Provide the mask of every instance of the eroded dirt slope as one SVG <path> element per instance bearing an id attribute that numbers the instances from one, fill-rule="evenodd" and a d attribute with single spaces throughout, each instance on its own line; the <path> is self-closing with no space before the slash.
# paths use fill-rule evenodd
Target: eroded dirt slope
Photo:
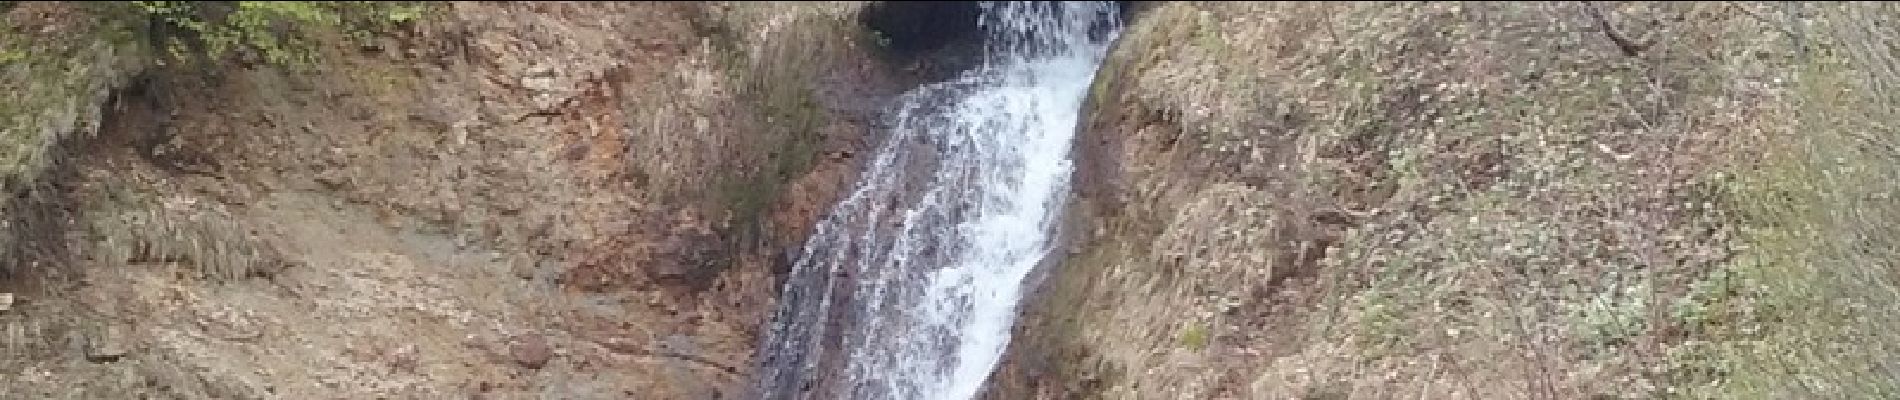
<path id="1" fill-rule="evenodd" d="M 7 283 L 17 300 L 0 318 L 7 344 L 0 396 L 31 398 L 713 398 L 732 392 L 750 367 L 750 352 L 776 289 L 771 275 L 847 179 L 872 103 L 899 90 L 893 74 L 867 54 L 849 20 L 851 3 L 536 3 L 443 3 L 419 24 L 371 46 L 328 40 L 322 61 L 306 72 L 261 66 L 155 67 L 106 103 L 98 139 L 61 143 L 67 161 L 44 176 L 68 202 L 54 205 L 74 222 L 63 238 L 73 257 L 58 267 L 35 270 Z"/>

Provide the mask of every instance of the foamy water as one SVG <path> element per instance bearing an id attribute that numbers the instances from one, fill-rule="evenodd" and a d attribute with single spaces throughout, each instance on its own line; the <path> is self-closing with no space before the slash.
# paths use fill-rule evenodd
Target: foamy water
<path id="1" fill-rule="evenodd" d="M 1113 2 L 985 2 L 980 22 L 987 33 L 983 65 L 951 81 L 921 87 L 906 94 L 893 111 L 895 122 L 852 191 L 817 228 L 792 270 L 760 355 L 759 393 L 763 398 L 872 399 L 970 399 L 979 392 L 1006 349 L 1026 278 L 1050 251 L 1055 224 L 1068 191 L 1072 167 L 1070 150 L 1082 102 L 1119 19 Z"/>

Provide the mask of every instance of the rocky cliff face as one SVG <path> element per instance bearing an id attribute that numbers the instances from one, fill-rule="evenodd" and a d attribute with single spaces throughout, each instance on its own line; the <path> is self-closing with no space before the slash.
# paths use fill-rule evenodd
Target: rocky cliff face
<path id="1" fill-rule="evenodd" d="M 42 263 L 32 269 L 14 268 L 3 290 L 18 300 L 0 315 L 6 338 L 6 371 L 26 371 L 0 385 L 7 397 L 398 397 L 709 398 L 743 383 L 755 337 L 777 289 L 772 274 L 852 174 L 852 160 L 876 99 L 899 92 L 906 75 L 877 56 L 855 19 L 856 3 L 444 3 L 394 36 L 366 43 L 325 36 L 320 63 L 303 70 L 229 64 L 210 67 L 116 67 L 121 56 L 140 61 L 139 44 L 111 41 L 104 29 L 36 30 L 19 23 L 7 38 L 37 44 L 59 35 L 99 40 L 72 46 L 83 53 L 28 53 L 29 58 L 65 64 L 9 66 L 7 85 L 67 84 L 42 102 L 8 104 L 23 113 L 5 127 L 29 158 L 8 188 L 48 199 L 8 209 L 10 217 L 28 208 L 70 224 L 6 232 L 55 241 L 37 246 L 65 251 L 15 256 Z M 72 22 L 93 18 L 61 3 L 25 2 L 9 18 Z M 54 72 L 83 76 L 39 79 Z"/>
<path id="2" fill-rule="evenodd" d="M 1759 149 L 1740 144 L 1789 129 L 1780 112 L 1799 51 L 1766 15 L 1784 15 L 1767 5 L 1375 3 L 1295 4 L 1185 2 L 1158 4 L 1136 16 L 1098 77 L 1078 144 L 1078 192 L 1068 227 L 1073 241 L 1021 322 L 1011 361 L 997 373 L 991 398 L 1570 398 L 1678 394 L 1708 382 L 1709 341 L 1747 322 L 1736 294 L 1708 290 L 1733 275 L 1736 232 L 1722 177 Z"/>

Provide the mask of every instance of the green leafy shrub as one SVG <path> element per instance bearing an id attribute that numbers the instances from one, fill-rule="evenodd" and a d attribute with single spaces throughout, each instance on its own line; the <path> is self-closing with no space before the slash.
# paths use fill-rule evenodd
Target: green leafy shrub
<path id="1" fill-rule="evenodd" d="M 426 7 L 418 3 L 357 1 L 341 2 L 256 1 L 218 2 L 136 1 L 130 3 L 137 13 L 150 19 L 147 33 L 154 44 L 162 47 L 175 59 L 185 59 L 194 56 L 215 60 L 237 53 L 271 64 L 294 66 L 314 63 L 316 55 L 313 35 L 319 32 L 339 32 L 359 40 L 421 18 Z"/>

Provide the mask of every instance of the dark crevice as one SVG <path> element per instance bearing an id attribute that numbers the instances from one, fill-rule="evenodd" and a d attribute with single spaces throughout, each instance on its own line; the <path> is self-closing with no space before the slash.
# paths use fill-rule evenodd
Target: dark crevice
<path id="1" fill-rule="evenodd" d="M 979 23 L 982 11 L 981 2 L 971 1 L 912 1 L 906 2 L 880 1 L 869 3 L 857 18 L 864 29 L 877 38 L 882 55 L 889 64 L 909 68 L 927 81 L 934 81 L 948 78 L 977 65 L 981 58 L 984 33 Z M 1125 2 L 1119 2 L 1124 25 L 1134 15 L 1147 8 L 1148 2 Z"/>
<path id="2" fill-rule="evenodd" d="M 913 59 L 922 54 L 946 47 L 954 43 L 980 41 L 981 35 L 977 24 L 980 13 L 978 2 L 960 1 L 915 1 L 911 2 L 876 2 L 869 4 L 860 16 L 860 22 L 868 29 L 878 34 L 888 42 L 884 44 L 890 55 L 903 59 Z"/>

